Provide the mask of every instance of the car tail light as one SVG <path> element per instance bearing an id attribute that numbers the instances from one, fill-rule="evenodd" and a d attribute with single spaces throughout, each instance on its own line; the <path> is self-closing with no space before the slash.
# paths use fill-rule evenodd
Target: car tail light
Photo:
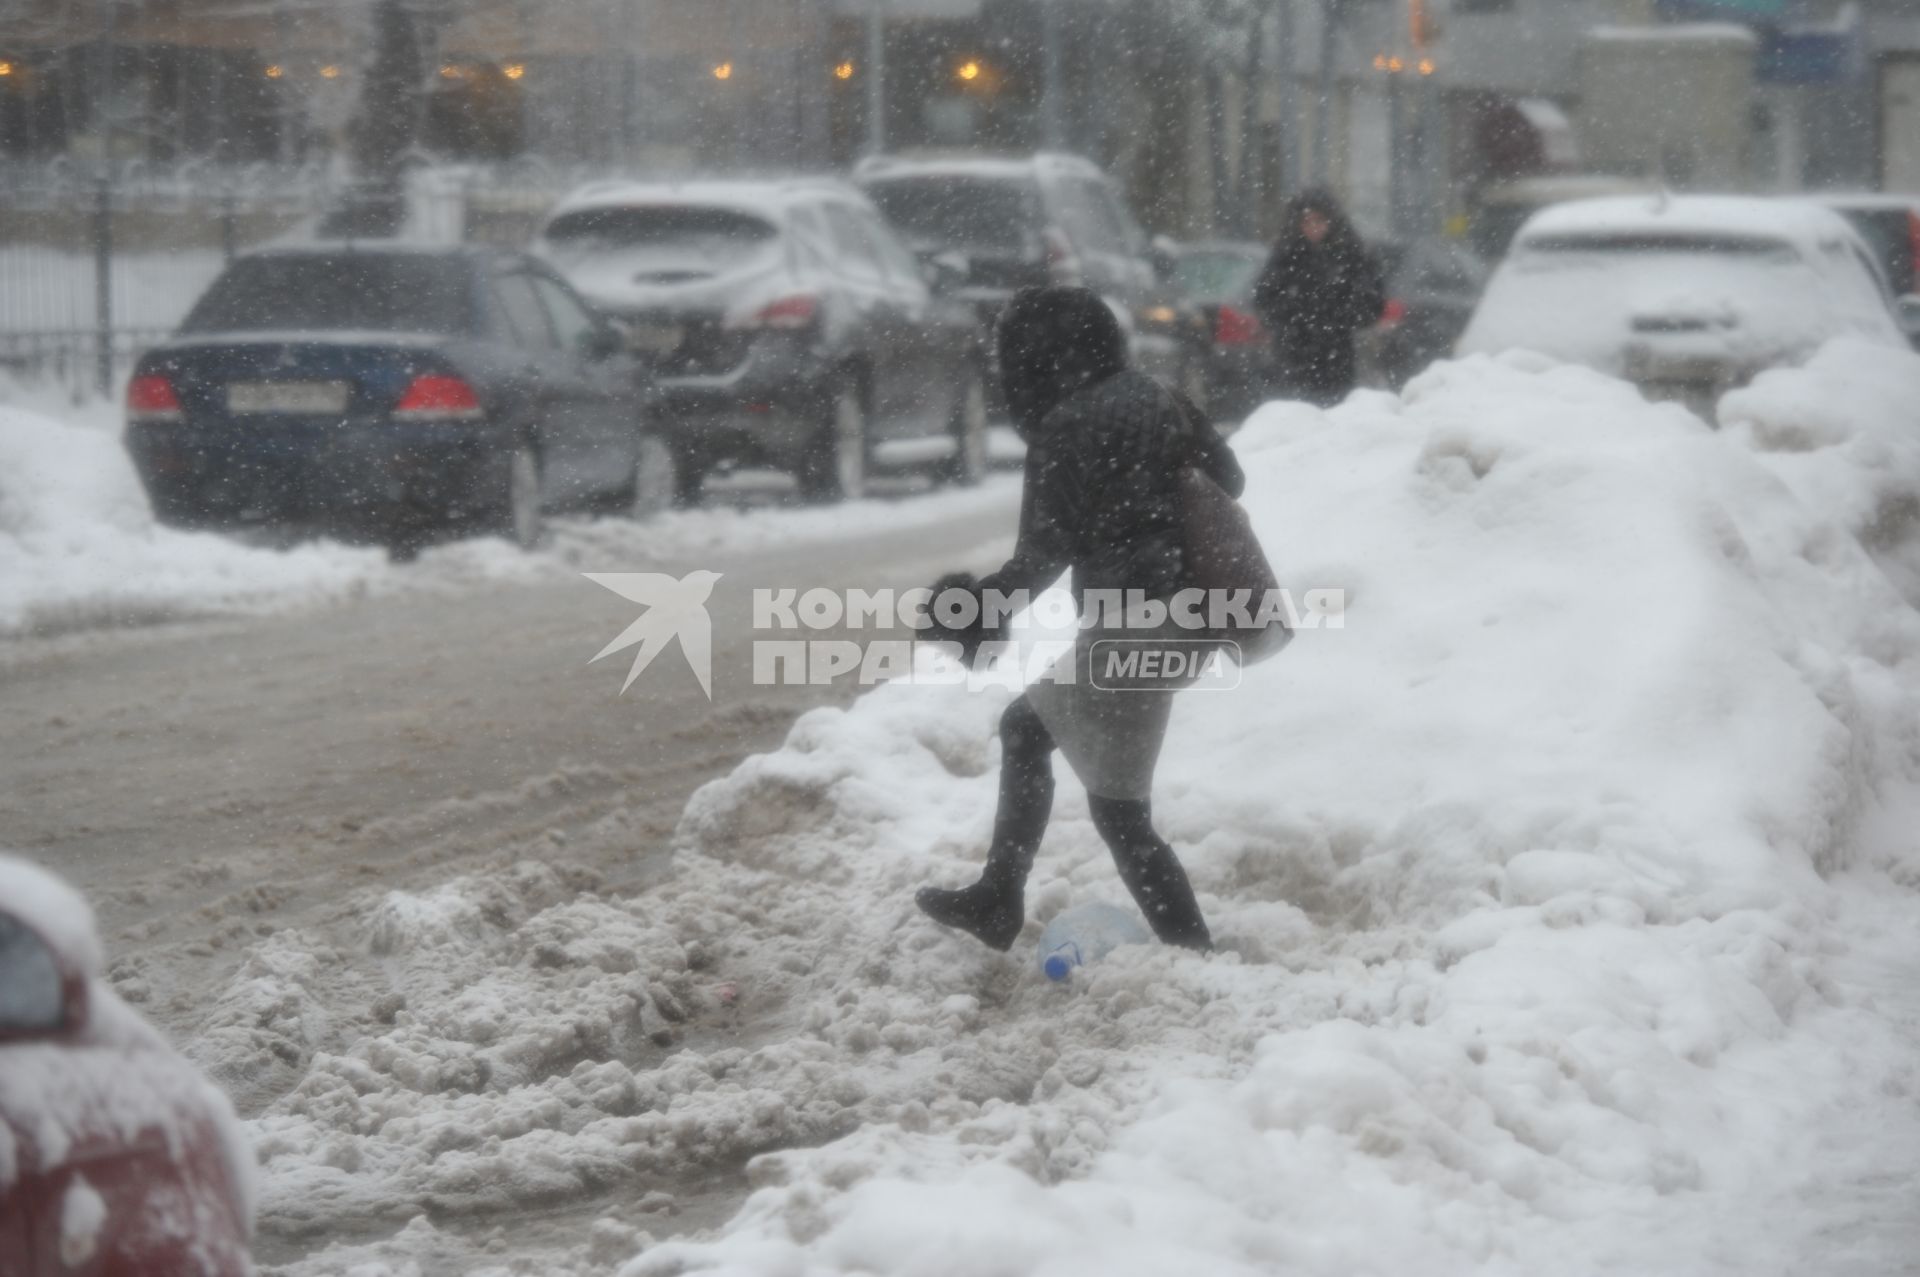
<path id="1" fill-rule="evenodd" d="M 471 420 L 481 416 L 482 410 L 478 395 L 467 381 L 457 376 L 440 373 L 422 373 L 414 377 L 393 410 L 393 416 L 413 420 Z"/>
<path id="2" fill-rule="evenodd" d="M 1378 322 L 1379 326 L 1388 328 L 1395 327 L 1404 322 L 1408 315 L 1408 308 L 1405 302 L 1399 299 L 1390 299 L 1384 305 Z"/>
<path id="3" fill-rule="evenodd" d="M 127 393 L 127 412 L 130 422 L 159 422 L 180 421 L 183 417 L 182 407 L 171 381 L 164 375 L 149 374 L 134 377 L 129 383 Z"/>
<path id="4" fill-rule="evenodd" d="M 814 323 L 819 310 L 815 297 L 804 295 L 793 295 L 776 300 L 753 313 L 742 326 L 773 329 L 793 330 L 806 328 Z"/>
<path id="5" fill-rule="evenodd" d="M 1080 263 L 1071 241 L 1060 228 L 1049 226 L 1043 231 L 1042 238 L 1048 275 L 1055 283 L 1078 283 L 1081 272 Z"/>
<path id="6" fill-rule="evenodd" d="M 1229 305 L 1220 305 L 1216 312 L 1214 326 L 1214 341 L 1219 346 L 1241 346 L 1258 344 L 1264 337 L 1263 326 L 1255 316 Z"/>
<path id="7" fill-rule="evenodd" d="M 1920 213 L 1910 211 L 1907 216 L 1909 250 L 1912 263 L 1912 278 L 1909 282 L 1909 290 L 1915 293 L 1920 293 Z"/>

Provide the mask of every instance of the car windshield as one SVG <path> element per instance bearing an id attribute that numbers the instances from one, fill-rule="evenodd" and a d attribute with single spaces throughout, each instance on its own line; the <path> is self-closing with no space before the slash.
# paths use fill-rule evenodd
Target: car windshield
<path id="1" fill-rule="evenodd" d="M 1036 203 L 1031 185 L 1020 181 L 975 176 L 947 175 L 891 179 L 868 184 L 866 193 L 916 250 L 953 249 L 1017 255 L 1029 250 Z"/>
<path id="2" fill-rule="evenodd" d="M 336 253 L 304 253 L 241 258 L 225 271 L 188 315 L 182 332 L 334 330 L 450 333 L 466 329 L 470 317 L 464 270 L 456 259 L 438 255 L 344 251 Z"/>
<path id="3" fill-rule="evenodd" d="M 1257 258 L 1238 253 L 1198 251 L 1184 254 L 1177 261 L 1174 272 L 1174 283 L 1185 296 L 1200 300 L 1234 300 L 1249 296 L 1263 263 Z"/>

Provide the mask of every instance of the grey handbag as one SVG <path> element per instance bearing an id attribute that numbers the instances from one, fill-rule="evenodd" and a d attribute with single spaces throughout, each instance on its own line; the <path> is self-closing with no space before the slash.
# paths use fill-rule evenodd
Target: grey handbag
<path id="1" fill-rule="evenodd" d="M 1250 592 L 1249 613 L 1258 614 L 1262 601 L 1281 588 L 1244 508 L 1200 468 L 1185 465 L 1176 478 L 1181 520 L 1182 544 L 1190 586 L 1207 591 L 1210 599 L 1235 592 Z M 1232 624 L 1210 631 L 1213 637 L 1238 645 L 1237 661 L 1242 667 L 1269 658 L 1286 646 L 1293 634 L 1285 622 L 1274 617 L 1264 626 L 1249 627 Z"/>

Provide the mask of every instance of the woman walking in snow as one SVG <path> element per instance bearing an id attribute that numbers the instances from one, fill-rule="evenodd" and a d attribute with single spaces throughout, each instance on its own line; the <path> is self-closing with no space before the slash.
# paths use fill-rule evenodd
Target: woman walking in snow
<path id="1" fill-rule="evenodd" d="M 1356 383 L 1354 340 L 1356 332 L 1378 321 L 1386 302 L 1379 270 L 1336 198 L 1319 189 L 1306 191 L 1288 204 L 1281 235 L 1255 286 L 1253 308 L 1273 336 L 1279 393 L 1325 407 L 1341 402 Z"/>
<path id="2" fill-rule="evenodd" d="M 980 880 L 962 889 L 923 888 L 915 901 L 934 921 L 966 931 L 997 950 L 1009 950 L 1025 924 L 1024 886 L 1050 816 L 1054 790 L 1051 756 L 1058 747 L 1087 789 L 1092 819 L 1131 894 L 1161 941 L 1201 950 L 1211 949 L 1211 937 L 1183 867 L 1151 823 L 1151 782 L 1177 684 L 1158 684 L 1148 690 L 1101 690 L 1089 676 L 1092 646 L 1104 635 L 1142 640 L 1174 634 L 1085 627 L 1089 591 L 1139 591 L 1147 599 L 1166 600 L 1193 583 L 1182 545 L 1181 470 L 1194 466 L 1235 498 L 1245 485 L 1239 465 L 1211 424 L 1191 403 L 1127 366 L 1125 336 L 1104 300 L 1083 288 L 1025 289 L 1011 301 L 998 328 L 1003 383 L 1017 429 L 1028 446 L 1018 542 L 1012 559 L 985 580 L 949 576 L 936 587 L 1037 595 L 1070 568 L 1084 625 L 1072 655 L 1074 677 L 1037 681 L 1005 711 L 1000 724 L 1003 758 L 992 842 Z M 989 634 L 983 616 L 969 630 L 949 632 L 970 658 Z"/>

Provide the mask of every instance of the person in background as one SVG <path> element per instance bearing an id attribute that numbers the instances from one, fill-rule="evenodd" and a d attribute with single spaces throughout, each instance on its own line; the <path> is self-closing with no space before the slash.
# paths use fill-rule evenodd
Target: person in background
<path id="1" fill-rule="evenodd" d="M 1167 600 L 1190 584 L 1177 479 L 1182 467 L 1197 467 L 1233 498 L 1241 493 L 1245 476 L 1222 438 L 1195 405 L 1127 366 L 1126 340 L 1108 304 L 1086 288 L 1026 288 L 1012 299 L 998 326 L 1003 384 L 1017 430 L 1029 446 L 1017 544 L 1013 558 L 983 581 L 952 573 L 933 588 L 1036 596 L 1070 568 L 1076 602 L 1086 618 L 1089 591 L 1138 591 L 1146 599 Z M 1012 946 L 1025 924 L 1024 886 L 1050 817 L 1054 795 L 1052 755 L 1058 748 L 1085 786 L 1093 824 L 1110 850 L 1122 879 L 1161 942 L 1206 951 L 1212 937 L 1176 852 L 1154 831 L 1150 805 L 1151 782 L 1180 680 L 1170 679 L 1121 690 L 1099 686 L 1091 675 L 1091 652 L 1102 639 L 1167 637 L 1146 631 L 1083 625 L 1074 649 L 1063 657 L 1073 676 L 1038 680 L 1004 712 L 1000 725 L 1003 754 L 993 839 L 979 880 L 961 889 L 922 888 L 915 901 L 928 916 L 1004 952 Z M 959 644 L 969 662 L 981 643 L 998 637 L 978 622 L 965 630 L 937 635 Z"/>
<path id="2" fill-rule="evenodd" d="M 1253 300 L 1255 311 L 1273 336 L 1279 394 L 1325 407 L 1341 402 L 1356 385 L 1354 334 L 1379 320 L 1386 301 L 1379 269 L 1337 200 L 1325 190 L 1312 189 L 1289 202 L 1281 234 L 1257 282 Z"/>

